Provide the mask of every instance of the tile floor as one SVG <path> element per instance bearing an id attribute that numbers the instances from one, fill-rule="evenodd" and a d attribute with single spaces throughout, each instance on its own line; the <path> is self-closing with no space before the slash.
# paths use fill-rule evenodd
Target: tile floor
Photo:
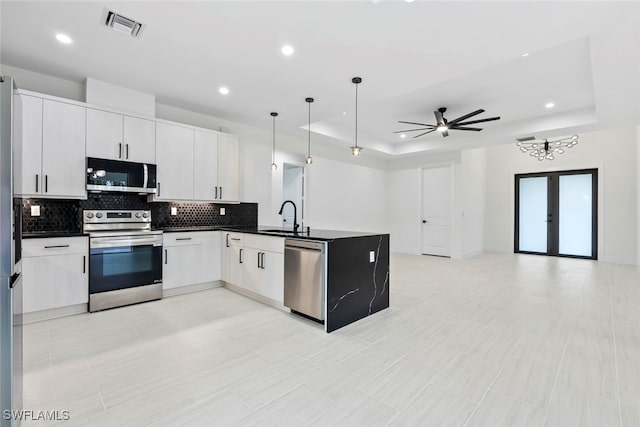
<path id="1" fill-rule="evenodd" d="M 58 425 L 71 426 L 270 426 L 414 426 L 640 426 L 640 268 L 582 260 L 519 255 L 485 255 L 466 260 L 454 260 L 425 256 L 393 255 L 391 269 L 391 309 L 330 334 L 306 320 L 253 301 L 222 288 L 99 313 L 79 315 L 25 326 L 25 409 L 70 410 L 71 419 Z M 42 421 L 24 425 L 46 425 Z"/>

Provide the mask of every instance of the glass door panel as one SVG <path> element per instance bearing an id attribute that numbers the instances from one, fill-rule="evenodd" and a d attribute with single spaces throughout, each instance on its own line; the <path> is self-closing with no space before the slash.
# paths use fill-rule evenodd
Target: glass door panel
<path id="1" fill-rule="evenodd" d="M 559 243 L 558 254 L 567 255 L 592 257 L 592 232 L 593 228 L 592 217 L 592 184 L 593 180 L 592 173 L 586 174 L 559 175 L 559 204 L 558 208 L 559 232 L 558 239 Z"/>
<path id="2" fill-rule="evenodd" d="M 519 251 L 528 252 L 547 253 L 547 233 L 548 225 L 547 221 L 548 205 L 548 177 L 539 177 L 523 178 L 519 179 L 519 233 L 518 237 L 519 241 Z"/>

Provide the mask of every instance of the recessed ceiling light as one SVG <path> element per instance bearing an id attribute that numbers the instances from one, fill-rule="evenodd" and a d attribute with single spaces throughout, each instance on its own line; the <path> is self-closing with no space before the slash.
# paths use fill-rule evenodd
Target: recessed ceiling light
<path id="1" fill-rule="evenodd" d="M 342 113 L 343 116 L 347 115 L 347 113 L 348 112 L 344 111 Z"/>
<path id="2" fill-rule="evenodd" d="M 411 3 L 415 1 L 416 0 L 404 0 L 408 3 Z"/>
<path id="3" fill-rule="evenodd" d="M 400 138 L 404 138 L 402 139 L 406 138 L 406 134 L 402 133 L 401 135 L 400 133 Z"/>
<path id="4" fill-rule="evenodd" d="M 220 87 L 219 89 L 219 93 L 220 93 L 224 95 L 230 94 L 229 93 L 229 89 L 226 87 Z"/>
<path id="5" fill-rule="evenodd" d="M 549 102 L 545 104 L 545 108 L 550 109 L 555 107 L 555 103 L 553 102 Z"/>
<path id="6" fill-rule="evenodd" d="M 72 39 L 67 35 L 59 33 L 59 34 L 56 35 L 56 39 L 60 42 L 65 44 L 69 44 L 72 43 Z"/>
<path id="7" fill-rule="evenodd" d="M 529 53 L 526 53 L 522 54 L 522 57 L 526 57 L 529 56 Z"/>
<path id="8" fill-rule="evenodd" d="M 281 48 L 282 55 L 289 56 L 293 55 L 294 51 L 295 51 L 293 47 L 289 45 L 286 45 Z"/>

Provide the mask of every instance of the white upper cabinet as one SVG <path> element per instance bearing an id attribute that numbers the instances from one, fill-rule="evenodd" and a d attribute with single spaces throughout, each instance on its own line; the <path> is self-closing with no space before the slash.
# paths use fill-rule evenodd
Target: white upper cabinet
<path id="1" fill-rule="evenodd" d="M 155 164 L 155 123 L 151 120 L 143 119 L 90 108 L 87 111 L 87 156 L 99 158 Z"/>
<path id="2" fill-rule="evenodd" d="M 218 136 L 216 133 L 203 131 L 199 130 L 195 130 L 194 151 L 195 149 L 194 166 L 194 199 L 202 201 L 212 201 L 218 199 L 219 195 L 218 180 Z"/>
<path id="3" fill-rule="evenodd" d="M 22 196 L 30 196 L 86 199 L 85 178 L 85 131 L 86 127 L 85 108 L 81 106 L 23 95 L 17 95 L 20 99 L 16 104 L 16 161 L 21 164 L 21 173 L 16 177 L 15 194 Z"/>
<path id="4" fill-rule="evenodd" d="M 219 134 L 218 137 L 218 180 L 219 194 L 218 200 L 229 201 L 239 201 L 239 178 L 238 174 L 239 160 L 239 138 L 233 135 Z"/>
<path id="5" fill-rule="evenodd" d="M 153 200 L 194 200 L 194 131 L 190 128 L 157 122 L 156 127 L 156 153 L 157 175 L 157 191 Z"/>

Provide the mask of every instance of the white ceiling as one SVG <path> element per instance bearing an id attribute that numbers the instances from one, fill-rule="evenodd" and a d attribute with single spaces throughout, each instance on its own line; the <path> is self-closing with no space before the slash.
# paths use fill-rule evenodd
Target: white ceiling
<path id="1" fill-rule="evenodd" d="M 380 1 L 361 0 L 348 2 L 268 1 L 201 2 L 1 1 L 1 62 L 6 64 L 81 82 L 88 76 L 157 95 L 159 102 L 270 130 L 272 110 L 279 112 L 278 131 L 306 140 L 307 106 L 303 98 L 311 96 L 317 100 L 312 106 L 314 141 L 346 147 L 353 145 L 355 90 L 350 78 L 360 76 L 364 79 L 359 88 L 359 143 L 367 148 L 365 155 L 404 155 L 432 150 L 446 150 L 509 142 L 522 135 L 557 135 L 640 123 L 640 3 L 630 2 L 476 2 Z M 391 132 L 405 128 L 397 120 L 434 123 L 433 110 L 446 106 L 449 120 L 482 107 L 487 112 L 478 117 L 502 116 L 501 121 L 485 123 L 483 133 L 452 131 L 447 139 L 434 132 L 419 139 L 401 138 Z M 140 40 L 124 36 L 99 25 L 105 7 L 146 24 Z M 61 31 L 74 39 L 72 45 L 61 45 L 54 36 Z M 296 48 L 294 56 L 284 58 L 279 49 L 287 42 Z M 226 96 L 218 94 L 218 88 L 224 85 L 232 92 Z M 552 100 L 557 107 L 548 111 L 543 105 Z"/>

